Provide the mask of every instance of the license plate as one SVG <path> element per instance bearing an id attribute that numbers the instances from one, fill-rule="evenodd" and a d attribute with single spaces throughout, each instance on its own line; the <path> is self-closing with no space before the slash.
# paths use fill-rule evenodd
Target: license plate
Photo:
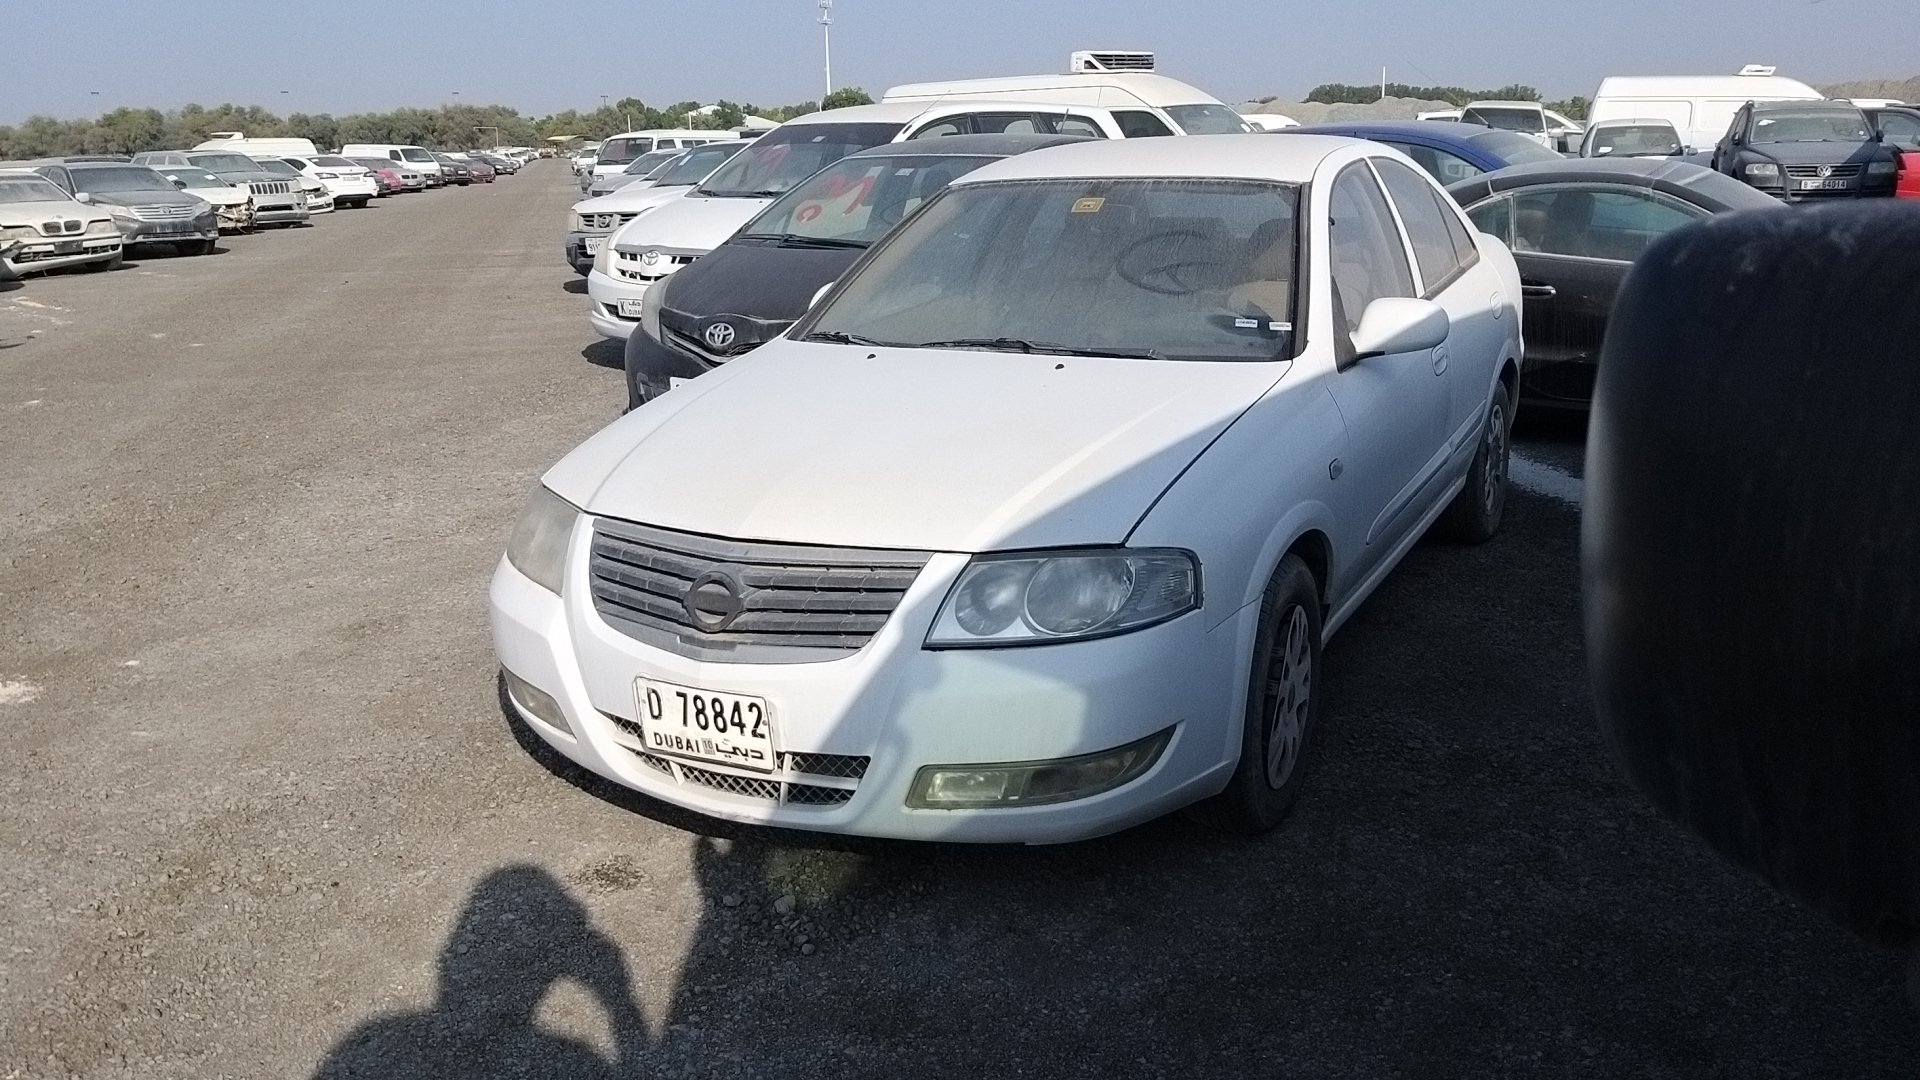
<path id="1" fill-rule="evenodd" d="M 642 317 L 643 311 L 644 299 L 624 298 L 619 300 L 618 310 L 621 317 L 637 319 Z"/>
<path id="2" fill-rule="evenodd" d="M 606 238 L 604 237 L 587 237 L 583 239 L 584 251 L 586 255 L 591 256 L 596 255 L 601 248 Z"/>
<path id="3" fill-rule="evenodd" d="M 1814 180 L 1804 180 L 1799 183 L 1799 190 L 1807 191 L 1814 190 L 1845 190 L 1851 182 L 1846 179 L 1816 179 Z"/>
<path id="4" fill-rule="evenodd" d="M 64 240 L 55 242 L 53 249 L 54 255 L 63 255 L 79 253 L 83 250 L 82 240 Z"/>
<path id="5" fill-rule="evenodd" d="M 772 773 L 775 757 L 769 710 L 762 698 L 692 688 L 640 678 L 637 682 L 637 703 L 643 742 L 650 752 Z"/>

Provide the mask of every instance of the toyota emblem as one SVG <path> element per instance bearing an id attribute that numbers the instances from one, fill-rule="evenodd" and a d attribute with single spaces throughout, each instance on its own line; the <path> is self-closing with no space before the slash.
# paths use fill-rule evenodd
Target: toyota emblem
<path id="1" fill-rule="evenodd" d="M 1821 178 L 1828 178 L 1832 176 L 1834 169 L 1832 165 L 1821 165 L 1818 170 L 1818 176 Z"/>
<path id="2" fill-rule="evenodd" d="M 716 322 L 707 327 L 703 334 L 706 344 L 717 351 L 723 351 L 730 347 L 736 339 L 736 329 L 728 322 Z"/>
<path id="3" fill-rule="evenodd" d="M 740 587 L 730 575 L 720 571 L 711 571 L 695 580 L 683 599 L 683 606 L 689 618 L 698 629 L 710 635 L 725 631 L 739 616 L 746 606 L 740 595 Z"/>
<path id="4" fill-rule="evenodd" d="M 650 266 L 657 266 L 661 259 L 661 253 L 657 250 L 649 250 L 640 255 L 640 261 L 643 265 Z"/>

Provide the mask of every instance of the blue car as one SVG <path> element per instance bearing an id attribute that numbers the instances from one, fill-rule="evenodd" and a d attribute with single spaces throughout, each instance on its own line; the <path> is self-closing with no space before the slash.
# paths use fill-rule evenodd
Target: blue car
<path id="1" fill-rule="evenodd" d="M 1272 134 L 1312 134 L 1346 136 L 1384 143 L 1402 151 L 1446 186 L 1513 165 L 1566 160 L 1565 156 L 1527 137 L 1514 132 L 1458 122 L 1413 120 L 1340 122 L 1288 128 Z"/>

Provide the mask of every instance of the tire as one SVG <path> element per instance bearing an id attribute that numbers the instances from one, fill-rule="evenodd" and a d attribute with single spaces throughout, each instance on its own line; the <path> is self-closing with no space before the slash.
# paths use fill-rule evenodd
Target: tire
<path id="1" fill-rule="evenodd" d="M 195 242 L 184 246 L 185 254 L 191 256 L 206 256 L 214 254 L 216 247 L 216 241 L 209 239 Z"/>
<path id="2" fill-rule="evenodd" d="M 1513 415 L 1506 388 L 1496 387 L 1465 485 L 1441 518 L 1441 530 L 1447 538 L 1476 545 L 1491 540 L 1500 529 L 1509 482 L 1510 433 Z"/>
<path id="3" fill-rule="evenodd" d="M 88 265 L 88 269 L 93 272 L 108 272 L 120 269 L 124 262 L 125 253 L 124 246 L 122 251 L 116 252 L 112 257 L 105 261 Z"/>
<path id="4" fill-rule="evenodd" d="M 1188 816 L 1203 826 L 1243 836 L 1255 836 L 1271 831 L 1283 821 L 1297 799 L 1313 749 L 1321 666 L 1323 619 L 1317 583 L 1301 558 L 1289 553 L 1276 568 L 1260 606 L 1260 621 L 1249 671 L 1247 708 L 1243 719 L 1240 759 L 1224 791 L 1187 809 Z"/>
<path id="5" fill-rule="evenodd" d="M 363 209 L 367 207 L 370 200 L 366 197 L 349 201 L 348 206 L 353 209 Z"/>

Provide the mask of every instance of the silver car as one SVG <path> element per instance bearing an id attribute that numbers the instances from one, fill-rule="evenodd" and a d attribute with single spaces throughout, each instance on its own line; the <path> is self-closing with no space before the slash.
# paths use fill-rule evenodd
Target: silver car
<path id="1" fill-rule="evenodd" d="M 135 155 L 134 162 L 163 170 L 167 167 L 186 167 L 203 169 L 250 193 L 255 207 L 254 220 L 255 224 L 297 224 L 307 222 L 309 215 L 305 195 L 296 182 L 261 169 L 258 163 L 245 155 L 228 151 L 153 151 Z"/>

